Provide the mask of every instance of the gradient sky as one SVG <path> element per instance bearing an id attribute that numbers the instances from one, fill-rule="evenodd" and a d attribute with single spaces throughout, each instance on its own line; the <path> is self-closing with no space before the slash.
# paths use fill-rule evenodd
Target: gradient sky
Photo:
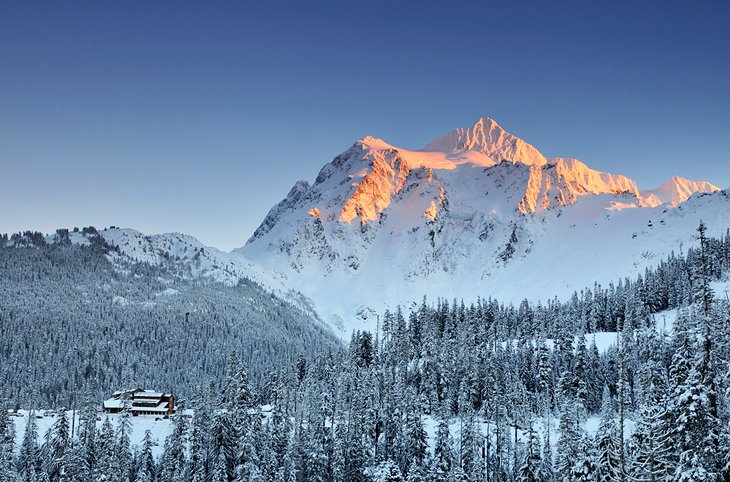
<path id="1" fill-rule="evenodd" d="M 417 148 L 456 127 L 470 125 L 480 116 L 490 116 L 549 156 L 578 157 L 593 168 L 628 175 L 645 188 L 654 187 L 671 175 L 708 180 L 724 188 L 730 187 L 730 11 L 729 1 L 579 2 L 458 1 L 440 2 L 239 2 L 154 2 L 58 1 L 46 2 L 4 1 L 0 11 L 0 233 L 31 229 L 51 232 L 57 227 L 122 225 L 150 233 L 176 231 L 194 235 L 206 243 L 226 250 L 243 245 L 272 205 L 282 199 L 297 179 L 313 180 L 321 167 L 359 138 L 369 134 L 407 148 Z"/>

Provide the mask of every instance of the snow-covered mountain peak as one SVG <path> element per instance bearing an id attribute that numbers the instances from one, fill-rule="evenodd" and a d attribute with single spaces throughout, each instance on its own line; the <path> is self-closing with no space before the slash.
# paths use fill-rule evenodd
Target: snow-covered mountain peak
<path id="1" fill-rule="evenodd" d="M 655 189 L 642 192 L 647 204 L 656 206 L 658 205 L 667 204 L 673 207 L 685 202 L 695 193 L 711 193 L 721 190 L 718 187 L 706 181 L 694 181 L 678 176 L 673 176 Z"/>
<path id="2" fill-rule="evenodd" d="M 497 122 L 490 118 L 479 118 L 470 128 L 458 128 L 447 134 L 434 140 L 421 150 L 426 151 L 433 151 L 451 153 L 461 153 L 467 151 L 475 151 L 489 157 L 495 162 L 507 160 L 513 163 L 521 163 L 529 165 L 543 165 L 547 163 L 547 159 L 533 146 L 504 130 Z"/>
<path id="3" fill-rule="evenodd" d="M 649 264 L 653 256 L 663 256 L 693 235 L 699 217 L 717 222 L 728 208 L 727 196 L 708 195 L 708 201 L 691 194 L 717 191 L 715 186 L 674 177 L 655 190 L 640 192 L 635 181 L 626 176 L 597 171 L 575 158 L 545 158 L 535 147 L 509 133 L 490 118 L 482 118 L 469 128 L 457 129 L 418 150 L 403 149 L 376 137 L 364 137 L 323 167 L 312 184 L 301 181 L 271 210 L 247 244 L 236 252 L 281 277 L 310 296 L 330 321 L 339 316 L 351 319 L 355 314 L 427 296 L 536 296 L 560 295 L 598 279 L 604 282 Z M 597 272 L 576 280 L 577 267 L 597 262 Z M 679 204 L 676 209 L 667 209 L 666 202 Z M 644 235 L 652 241 L 631 241 Z"/>
<path id="4" fill-rule="evenodd" d="M 363 148 L 364 149 L 380 150 L 381 149 L 395 149 L 395 147 L 382 139 L 371 136 L 366 136 L 356 141 L 355 145 Z"/>
<path id="5" fill-rule="evenodd" d="M 250 244 L 263 237 L 280 222 L 285 213 L 296 211 L 296 221 L 315 219 L 325 226 L 332 222 L 365 226 L 371 223 L 381 223 L 383 215 L 397 202 L 409 206 L 409 225 L 416 219 L 426 218 L 434 221 L 451 205 L 463 197 L 469 209 L 482 210 L 488 205 L 507 216 L 516 212 L 528 214 L 575 204 L 582 195 L 628 195 L 632 198 L 610 204 L 611 210 L 685 202 L 693 192 L 711 192 L 718 189 L 708 183 L 698 183 L 675 177 L 656 190 L 640 192 L 635 182 L 628 177 L 594 170 L 577 159 L 563 158 L 546 159 L 536 148 L 506 131 L 492 118 L 480 118 L 469 129 L 460 128 L 432 142 L 422 150 L 410 150 L 397 147 L 379 138 L 367 136 L 357 141 L 347 150 L 323 167 L 312 186 L 305 181 L 297 182 L 283 201 L 273 208 L 248 242 Z"/>

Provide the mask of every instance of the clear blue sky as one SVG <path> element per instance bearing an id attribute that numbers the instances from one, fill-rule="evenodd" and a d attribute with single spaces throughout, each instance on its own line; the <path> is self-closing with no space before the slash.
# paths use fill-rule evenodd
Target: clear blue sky
<path id="1" fill-rule="evenodd" d="M 629 175 L 648 188 L 675 174 L 730 186 L 730 1 L 592 2 L 588 1 L 358 2 L 183 2 L 94 1 L 0 2 L 0 232 L 34 229 L 49 232 L 58 227 L 123 225 L 150 233 L 176 231 L 195 235 L 208 244 L 228 250 L 243 244 L 273 204 L 282 198 L 297 179 L 313 180 L 321 166 L 365 134 L 381 137 L 399 146 L 416 148 L 456 127 L 469 125 L 479 116 L 491 116 L 510 131 L 537 146 L 546 156 L 576 156 L 594 168 Z"/>

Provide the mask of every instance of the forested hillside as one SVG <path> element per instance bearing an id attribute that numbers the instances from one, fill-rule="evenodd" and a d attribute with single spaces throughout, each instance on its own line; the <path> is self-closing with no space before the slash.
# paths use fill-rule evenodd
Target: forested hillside
<path id="1" fill-rule="evenodd" d="M 100 236 L 90 236 L 90 245 L 73 244 L 62 233 L 55 243 L 47 243 L 39 233 L 28 233 L 0 239 L 0 380 L 15 403 L 37 407 L 70 407 L 74 393 L 93 393 L 97 400 L 122 387 L 141 386 L 167 390 L 184 397 L 209 380 L 220 380 L 223 376 L 226 356 L 234 350 L 241 353 L 255 383 L 271 369 L 295 362 L 300 357 L 340 349 L 341 344 L 321 322 L 243 278 L 234 288 L 208 281 L 192 281 L 180 275 L 178 264 L 155 266 L 142 263 L 124 263 L 123 258 L 117 256 L 114 267 L 107 256 L 115 248 L 106 244 Z"/>
<path id="2" fill-rule="evenodd" d="M 699 249 L 673 256 L 635 280 L 625 280 L 607 288 L 595 286 L 565 302 L 513 307 L 487 299 L 469 306 L 456 302 L 425 303 L 407 314 L 401 308 L 383 314 L 378 333 L 355 332 L 347 351 L 335 351 L 271 370 L 254 395 L 245 367 L 247 362 L 232 354 L 220 389 L 215 383 L 202 388 L 189 402 L 194 417 L 177 416 L 159 461 L 153 459 L 148 441 L 130 450 L 128 421 L 95 429 L 94 403 L 88 403 L 78 436 L 70 436 L 67 419 L 60 416 L 40 447 L 33 437 L 26 437 L 13 458 L 13 444 L 6 441 L 0 473 L 59 480 L 208 481 L 513 481 L 718 481 L 730 478 L 730 379 L 730 304 L 711 290 L 714 282 L 726 280 L 730 265 L 730 237 L 707 239 L 701 226 Z M 592 330 L 615 330 L 616 345 L 600 348 L 582 335 Z M 680 311 L 669 332 L 655 318 L 671 307 Z M 0 433 L 10 440 L 7 420 L 0 420 Z M 260 403 L 271 404 L 271 413 L 261 414 Z"/>

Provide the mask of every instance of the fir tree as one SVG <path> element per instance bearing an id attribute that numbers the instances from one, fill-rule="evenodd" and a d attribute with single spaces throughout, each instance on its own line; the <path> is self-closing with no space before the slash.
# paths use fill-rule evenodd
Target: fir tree
<path id="1" fill-rule="evenodd" d="M 56 414 L 56 420 L 49 430 L 45 435 L 45 442 L 42 448 L 43 460 L 43 470 L 48 474 L 49 478 L 52 482 L 60 479 L 64 471 L 64 467 L 66 459 L 66 453 L 70 443 L 70 430 L 68 420 L 65 411 L 61 410 Z"/>
<path id="2" fill-rule="evenodd" d="M 462 427 L 460 441 L 460 466 L 463 470 L 464 474 L 471 480 L 479 480 L 483 474 L 481 451 L 483 440 L 481 435 L 473 412 L 469 411 L 466 416 L 462 416 Z"/>
<path id="3" fill-rule="evenodd" d="M 450 473 L 453 462 L 452 446 L 448 421 L 444 416 L 438 422 L 436 437 L 434 443 L 434 454 L 430 472 L 430 480 L 437 482 L 446 482 Z"/>
<path id="4" fill-rule="evenodd" d="M 710 398 L 709 394 L 710 388 L 702 383 L 702 379 L 698 365 L 701 361 L 690 369 L 685 382 L 676 387 L 672 399 L 672 414 L 675 424 L 674 438 L 679 448 L 679 460 L 675 472 L 675 479 L 682 481 L 694 481 L 707 480 L 716 476 L 716 459 L 718 443 L 718 434 L 717 421 L 711 414 Z"/>
<path id="5" fill-rule="evenodd" d="M 393 460 L 388 460 L 380 463 L 376 470 L 376 476 L 374 479 L 375 482 L 403 482 L 403 477 L 401 472 L 398 466 Z"/>
<path id="6" fill-rule="evenodd" d="M 6 406 L 6 401 L 3 397 L 0 390 L 0 482 L 14 482 L 15 476 L 15 469 L 13 465 L 14 441 L 15 436 L 14 425 L 11 423 Z"/>
<path id="7" fill-rule="evenodd" d="M 600 482 L 616 481 L 621 479 L 621 459 L 619 454 L 620 448 L 620 444 L 618 440 L 619 432 L 616 423 L 616 412 L 614 408 L 614 402 L 609 392 L 608 387 L 604 387 L 602 406 L 601 412 L 602 416 L 601 421 L 596 434 L 595 444 L 596 452 L 596 480 Z"/>
<path id="8" fill-rule="evenodd" d="M 216 458 L 216 462 L 214 466 L 211 481 L 214 482 L 229 482 L 228 469 L 228 463 L 226 459 L 225 454 L 221 451 Z"/>
<path id="9" fill-rule="evenodd" d="M 130 447 L 130 440 L 129 435 L 132 427 L 130 417 L 130 403 L 125 403 L 118 422 L 116 437 L 116 446 L 117 464 L 122 481 L 128 481 L 132 473 Z"/>
<path id="10" fill-rule="evenodd" d="M 137 478 L 143 477 L 147 478 L 151 481 L 153 480 L 156 472 L 156 466 L 152 450 L 155 445 L 153 440 L 151 431 L 148 428 L 145 432 L 142 442 L 142 447 L 140 457 L 140 462 L 137 474 Z"/>
<path id="11" fill-rule="evenodd" d="M 109 417 L 105 417 L 97 437 L 98 443 L 96 454 L 97 458 L 94 471 L 95 479 L 102 482 L 121 482 L 121 475 L 119 469 L 115 442 L 114 431 Z"/>
<path id="12" fill-rule="evenodd" d="M 546 476 L 541 455 L 540 442 L 538 435 L 534 430 L 531 422 L 529 423 L 528 436 L 524 457 L 517 473 L 517 480 L 520 482 L 536 482 L 546 480 Z"/>
<path id="13" fill-rule="evenodd" d="M 560 423 L 559 426 L 560 436 L 557 443 L 558 448 L 556 465 L 555 469 L 558 480 L 566 482 L 572 480 L 575 475 L 575 470 L 576 464 L 583 464 L 585 457 L 582 449 L 583 439 L 583 431 L 581 425 L 582 420 L 581 416 L 582 409 L 580 401 L 568 396 L 562 403 Z"/>
<path id="14" fill-rule="evenodd" d="M 36 479 L 37 473 L 40 468 L 40 451 L 37 440 L 38 434 L 35 418 L 35 412 L 31 410 L 28 415 L 28 419 L 23 437 L 19 454 L 17 461 L 17 471 L 24 482 L 30 482 Z"/>
<path id="15" fill-rule="evenodd" d="M 233 474 L 237 459 L 237 447 L 236 432 L 233 426 L 230 414 L 226 411 L 219 411 L 214 414 L 211 426 L 211 459 L 215 462 L 214 471 L 219 471 L 221 460 L 225 461 L 226 473 L 226 477 Z"/>

